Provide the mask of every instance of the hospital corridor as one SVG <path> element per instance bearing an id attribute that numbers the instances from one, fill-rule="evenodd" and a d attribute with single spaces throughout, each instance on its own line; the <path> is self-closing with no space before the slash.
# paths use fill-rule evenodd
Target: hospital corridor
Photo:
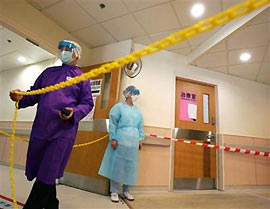
<path id="1" fill-rule="evenodd" d="M 270 207 L 270 0 L 0 0 L 0 209 L 265 209 Z"/>

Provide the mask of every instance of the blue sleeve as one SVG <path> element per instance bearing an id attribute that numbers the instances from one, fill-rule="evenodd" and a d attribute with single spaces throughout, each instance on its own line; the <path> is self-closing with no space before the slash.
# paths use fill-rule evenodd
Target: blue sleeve
<path id="1" fill-rule="evenodd" d="M 24 95 L 22 99 L 19 102 L 19 108 L 24 108 L 35 105 L 37 103 L 38 103 L 40 95 L 39 94 L 37 95 Z M 42 87 L 42 82 L 43 72 L 37 79 L 34 84 L 34 85 L 29 88 L 31 89 L 27 91 L 29 91 L 38 90 L 36 89 L 41 89 Z"/>
<path id="2" fill-rule="evenodd" d="M 145 136 L 144 134 L 143 125 L 143 118 L 141 115 L 138 127 L 139 133 L 139 140 L 143 140 Z"/>
<path id="3" fill-rule="evenodd" d="M 110 110 L 109 117 L 109 138 L 110 140 L 115 139 L 117 139 L 116 133 L 117 131 L 118 125 L 121 115 L 120 111 L 120 107 L 119 104 L 117 104 Z"/>
<path id="4" fill-rule="evenodd" d="M 77 123 L 89 113 L 92 109 L 94 105 L 94 103 L 92 97 L 90 82 L 88 81 L 84 81 L 79 84 L 81 89 L 80 97 L 76 107 L 73 108 L 74 112 L 74 122 Z"/>

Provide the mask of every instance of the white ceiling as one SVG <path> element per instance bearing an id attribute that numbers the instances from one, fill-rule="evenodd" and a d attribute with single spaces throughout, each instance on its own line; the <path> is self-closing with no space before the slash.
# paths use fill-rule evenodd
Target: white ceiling
<path id="1" fill-rule="evenodd" d="M 200 20 L 213 15 L 243 1 L 244 0 L 200 0 L 205 6 L 205 14 L 201 17 L 196 19 L 191 17 L 190 12 L 191 6 L 199 1 L 197 0 L 26 0 L 42 13 L 52 19 L 59 25 L 86 44 L 91 48 L 129 39 L 133 39 L 135 43 L 147 45 L 160 39 L 176 31 L 193 24 Z M 269 54 L 270 20 L 270 9 L 268 9 L 243 26 L 236 30 L 230 35 L 219 42 L 211 48 L 201 54 L 189 63 L 215 71 L 228 74 L 263 83 L 270 84 Z M 167 49 L 173 52 L 188 56 L 198 48 L 203 43 L 223 28 L 221 27 Z M 243 51 L 249 51 L 252 55 L 251 60 L 244 64 L 239 61 L 239 54 Z M 106 6 L 103 10 L 99 6 L 100 2 Z"/>
<path id="2" fill-rule="evenodd" d="M 0 71 L 18 67 L 20 66 L 27 65 L 35 63 L 55 57 L 53 55 L 29 42 L 25 39 L 0 25 L 0 49 L 1 47 L 0 56 Z M 24 57 L 25 61 L 21 62 L 17 59 L 20 57 Z"/>
<path id="3" fill-rule="evenodd" d="M 270 8 L 267 9 L 247 23 L 238 29 L 230 35 L 226 37 L 216 45 L 206 52 L 200 56 L 194 61 L 192 63 L 199 66 L 215 71 L 236 76 L 250 80 L 259 82 L 270 85 L 270 60 L 269 56 L 270 46 Z M 247 52 L 251 54 L 251 59 L 244 63 L 239 59 L 240 53 Z"/>
<path id="4" fill-rule="evenodd" d="M 199 0 L 26 0 L 38 9 L 44 14 L 52 19 L 70 33 L 80 39 L 91 48 L 129 39 L 132 39 L 136 42 L 142 44 L 149 44 L 157 40 L 157 37 L 161 38 L 171 33 L 193 24 L 200 20 L 213 15 L 221 11 L 239 1 L 225 0 L 200 0 L 200 2 L 205 4 L 206 8 L 205 14 L 200 18 L 192 18 L 190 14 L 190 7 Z M 215 30 L 194 38 L 181 45 L 176 46 L 172 49 L 186 49 L 178 51 L 188 52 L 187 53 L 200 44 L 218 30 Z M 103 9 L 99 8 L 100 2 L 107 6 Z"/>

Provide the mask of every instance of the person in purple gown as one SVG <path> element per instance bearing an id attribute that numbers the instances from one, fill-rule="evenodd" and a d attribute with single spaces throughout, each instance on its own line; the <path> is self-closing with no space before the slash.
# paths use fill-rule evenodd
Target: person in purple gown
<path id="1" fill-rule="evenodd" d="M 36 179 L 25 205 L 24 209 L 59 209 L 59 202 L 56 196 L 56 180 L 63 176 L 64 170 L 73 147 L 78 128 L 79 121 L 87 115 L 93 107 L 93 101 L 91 93 L 90 81 L 83 81 L 68 87 L 40 95 L 24 96 L 17 94 L 18 89 L 10 92 L 10 98 L 18 103 L 18 108 L 25 108 L 37 104 L 37 111 L 33 124 L 27 153 L 26 168 L 25 174 L 29 181 Z M 62 66 L 50 67 L 44 70 L 34 83 L 30 90 L 40 89 L 57 83 L 68 80 L 74 77 L 82 74 L 81 70 L 77 67 L 77 63 L 81 55 L 81 49 L 80 45 L 72 41 L 63 40 L 59 42 L 58 46 L 60 53 L 59 57 L 63 63 Z"/>

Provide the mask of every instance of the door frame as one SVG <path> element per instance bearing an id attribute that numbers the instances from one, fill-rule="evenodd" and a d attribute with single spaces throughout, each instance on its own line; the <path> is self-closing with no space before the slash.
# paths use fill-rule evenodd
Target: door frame
<path id="1" fill-rule="evenodd" d="M 218 94 L 219 90 L 219 86 L 218 84 L 213 82 L 214 81 L 205 81 L 197 79 L 181 76 L 180 76 L 176 74 L 173 76 L 172 87 L 173 91 L 172 100 L 172 109 L 173 107 L 172 113 L 171 136 L 173 136 L 173 131 L 175 127 L 175 103 L 176 80 L 179 79 L 192 82 L 198 83 L 200 84 L 213 86 L 215 91 L 215 102 L 216 122 L 216 134 L 217 138 L 216 141 L 217 145 L 223 146 L 223 141 L 222 134 L 220 134 L 219 112 Z M 216 179 L 216 184 L 217 190 L 223 191 L 224 189 L 224 151 L 222 150 L 216 150 L 216 174 L 217 172 Z M 170 149 L 170 162 L 169 191 L 172 192 L 174 191 L 173 187 L 174 183 L 174 157 L 175 143 L 176 142 L 171 140 Z"/>

